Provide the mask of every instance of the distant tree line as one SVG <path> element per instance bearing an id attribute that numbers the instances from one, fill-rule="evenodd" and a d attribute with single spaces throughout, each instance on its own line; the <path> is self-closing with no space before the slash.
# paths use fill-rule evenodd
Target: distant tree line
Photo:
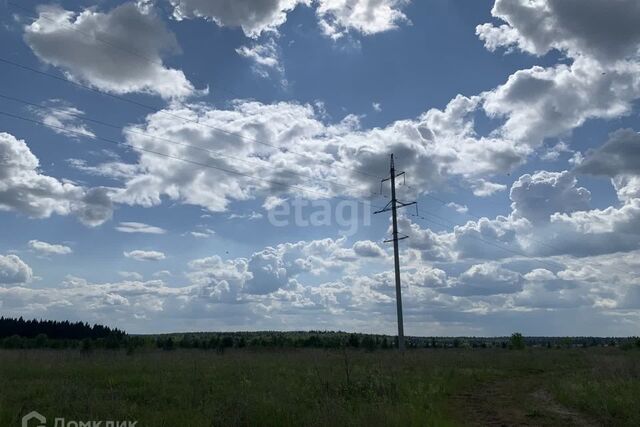
<path id="1" fill-rule="evenodd" d="M 59 348 L 80 347 L 83 342 L 90 342 L 92 347 L 98 346 L 111 348 L 119 347 L 126 337 L 126 333 L 118 329 L 96 324 L 92 325 L 82 322 L 77 322 L 46 320 L 25 320 L 21 317 L 17 319 L 0 317 L 0 347 L 7 348 L 40 348 L 44 347 Z"/>
<path id="2" fill-rule="evenodd" d="M 397 346 L 396 337 L 387 335 L 373 334 L 350 333 L 339 331 L 307 331 L 209 332 L 130 336 L 121 330 L 101 325 L 79 322 L 40 320 L 29 320 L 0 317 L 0 348 L 74 348 L 89 352 L 95 348 L 117 349 L 124 348 L 131 352 L 138 348 L 173 350 L 178 348 L 212 350 L 222 352 L 230 348 L 318 348 L 331 349 L 350 348 L 368 351 L 392 349 Z M 437 349 L 460 348 L 500 348 L 518 350 L 528 347 L 557 348 L 608 347 L 618 347 L 626 350 L 640 347 L 640 337 L 527 337 L 517 332 L 508 337 L 406 337 L 406 345 L 407 349 L 428 348 Z"/>
<path id="3" fill-rule="evenodd" d="M 170 334 L 154 336 L 156 347 L 168 350 L 179 348 L 212 349 L 219 351 L 229 348 L 319 348 L 332 349 L 349 347 L 372 351 L 377 350 L 391 349 L 396 347 L 396 338 L 392 336 L 326 331 L 292 332 L 264 331 L 262 332 L 237 332 Z M 579 337 L 526 337 L 519 333 L 515 333 L 509 337 L 406 337 L 406 348 L 479 348 L 499 348 L 519 350 L 528 347 L 557 348 L 613 347 L 629 348 L 640 347 L 640 338 L 635 337 L 623 338 Z"/>

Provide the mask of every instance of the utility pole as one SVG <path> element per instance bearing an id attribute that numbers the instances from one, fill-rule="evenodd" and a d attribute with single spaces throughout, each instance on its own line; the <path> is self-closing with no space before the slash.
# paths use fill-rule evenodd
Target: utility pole
<path id="1" fill-rule="evenodd" d="M 404 178 L 405 172 L 396 173 L 394 163 L 394 157 L 391 153 L 390 160 L 390 173 L 389 177 L 382 180 L 381 185 L 386 181 L 390 181 L 391 189 L 391 199 L 382 210 L 374 212 L 374 214 L 390 211 L 392 212 L 392 239 L 384 241 L 387 242 L 393 242 L 394 252 L 395 280 L 398 330 L 398 348 L 401 352 L 405 350 L 404 336 L 403 317 L 401 287 L 400 269 L 398 241 L 408 238 L 408 236 L 399 237 L 397 222 L 397 209 L 417 204 L 415 201 L 410 203 L 404 203 L 397 200 L 396 196 L 395 179 L 400 176 Z"/>

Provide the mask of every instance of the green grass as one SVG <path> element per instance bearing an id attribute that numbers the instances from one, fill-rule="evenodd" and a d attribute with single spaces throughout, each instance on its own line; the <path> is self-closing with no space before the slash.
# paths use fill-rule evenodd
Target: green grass
<path id="1" fill-rule="evenodd" d="M 530 393 L 543 389 L 558 403 L 599 425 L 640 425 L 640 352 L 614 349 L 558 350 L 539 349 L 520 351 L 493 349 L 464 350 L 460 349 L 408 351 L 403 357 L 392 350 L 376 352 L 304 349 L 266 350 L 237 349 L 218 354 L 212 351 L 190 350 L 145 350 L 129 355 L 122 351 L 98 351 L 88 354 L 70 350 L 0 350 L 0 427 L 18 425 L 21 416 L 35 409 L 50 418 L 63 417 L 69 420 L 139 420 L 138 426 L 219 426 L 234 425 L 287 426 L 388 425 L 392 426 L 461 425 L 502 416 L 513 417 L 522 416 L 542 425 L 551 425 L 561 415 L 549 413 L 549 403 L 530 398 Z M 491 394 L 510 397 L 501 401 L 505 414 L 493 414 Z"/>

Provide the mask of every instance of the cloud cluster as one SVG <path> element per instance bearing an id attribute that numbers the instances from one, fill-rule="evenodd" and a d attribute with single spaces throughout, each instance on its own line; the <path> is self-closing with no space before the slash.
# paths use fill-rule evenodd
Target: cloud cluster
<path id="1" fill-rule="evenodd" d="M 219 26 L 240 27 L 248 37 L 256 38 L 263 32 L 275 31 L 278 27 L 286 21 L 287 13 L 294 9 L 298 4 L 310 4 L 310 0 L 218 0 L 214 1 L 202 0 L 169 0 L 173 9 L 173 17 L 178 20 L 198 18 L 202 18 L 213 21 Z"/>
<path id="2" fill-rule="evenodd" d="M 265 248 L 249 257 L 224 260 L 217 256 L 194 260 L 190 263 L 189 284 L 170 286 L 161 280 L 144 281 L 138 274 L 123 273 L 128 278 L 122 282 L 90 283 L 78 277 L 68 277 L 60 286 L 35 290 L 20 286 L 2 287 L 10 282 L 1 273 L 0 296 L 4 311 L 11 315 L 45 314 L 49 317 L 105 321 L 138 332 L 149 331 L 150 319 L 160 330 L 201 328 L 211 319 L 216 319 L 219 329 L 235 329 L 249 321 L 262 327 L 279 328 L 295 325 L 300 328 L 311 328 L 320 324 L 329 329 L 341 329 L 392 332 L 395 314 L 393 273 L 390 269 L 372 274 L 363 263 L 357 269 L 340 272 L 341 280 L 313 282 L 307 275 L 310 266 L 331 265 L 345 269 L 345 252 L 351 249 L 344 240 L 323 239 Z M 586 260 L 567 257 L 554 258 L 554 266 L 544 268 L 525 258 L 487 262 L 463 262 L 445 263 L 437 267 L 408 264 L 403 272 L 403 291 L 407 329 L 415 334 L 432 334 L 453 328 L 463 334 L 507 333 L 517 326 L 527 333 L 540 333 L 551 326 L 581 334 L 583 330 L 598 334 L 615 325 L 623 333 L 632 330 L 617 323 L 616 319 L 633 324 L 633 310 L 640 306 L 635 278 L 640 268 L 637 251 L 628 254 L 590 257 Z M 15 255 L 0 258 L 1 272 L 8 263 L 12 284 L 24 284 L 29 275 Z M 602 323 L 600 329 L 593 323 L 565 329 L 561 325 L 579 313 Z M 256 288 L 255 277 L 266 280 L 266 285 Z M 507 325 L 497 326 L 508 317 L 514 321 Z M 512 317 L 515 311 L 527 318 Z M 616 313 L 607 317 L 603 313 Z"/>
<path id="3" fill-rule="evenodd" d="M 231 201 L 292 195 L 314 199 L 342 196 L 368 197 L 379 190 L 379 182 L 358 171 L 380 176 L 387 174 L 388 152 L 394 152 L 404 170 L 413 177 L 415 186 L 422 192 L 430 191 L 455 175 L 468 181 L 478 194 L 489 195 L 505 187 L 485 180 L 484 176 L 507 172 L 525 161 L 530 149 L 499 138 L 477 136 L 473 128 L 472 114 L 480 101 L 479 97 L 470 98 L 458 96 L 448 104 L 444 110 L 431 109 L 417 119 L 397 121 L 384 128 L 362 130 L 357 117 L 347 116 L 340 122 L 327 125 L 313 106 L 287 102 L 265 104 L 254 101 L 236 101 L 227 109 L 217 108 L 205 103 L 172 106 L 148 116 L 144 124 L 131 126 L 125 133 L 129 144 L 148 150 L 201 163 L 208 167 L 196 167 L 189 163 L 141 151 L 136 164 L 78 165 L 82 170 L 104 174 L 113 171 L 112 177 L 124 181 L 124 186 L 115 197 L 118 202 L 148 206 L 160 205 L 164 196 L 182 203 L 200 206 L 212 211 L 225 211 Z M 208 191 L 214 184 L 218 190 L 214 193 Z"/>
<path id="4" fill-rule="evenodd" d="M 12 135 L 7 133 L 0 133 L 0 210 L 18 212 L 34 218 L 47 218 L 54 214 L 61 215 L 75 214 L 80 221 L 89 226 L 97 226 L 110 219 L 112 215 L 112 203 L 109 189 L 102 187 L 86 188 L 67 181 L 61 181 L 55 178 L 42 174 L 39 170 L 39 162 L 37 158 L 30 150 L 25 141 L 17 139 Z"/>
<path id="5" fill-rule="evenodd" d="M 400 24 L 409 21 L 401 9 L 408 4 L 410 0 L 219 0 L 215 1 L 197 0 L 169 0 L 173 9 L 173 17 L 178 20 L 200 18 L 215 22 L 218 26 L 240 27 L 248 37 L 255 38 L 267 32 L 274 33 L 287 20 L 287 14 L 299 5 L 314 6 L 320 27 L 324 34 L 334 39 L 340 38 L 351 31 L 366 35 L 376 34 L 394 29 Z"/>

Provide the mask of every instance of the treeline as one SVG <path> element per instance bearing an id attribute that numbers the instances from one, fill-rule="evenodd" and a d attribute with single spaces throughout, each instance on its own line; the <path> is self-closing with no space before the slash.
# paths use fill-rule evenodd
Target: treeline
<path id="1" fill-rule="evenodd" d="M 315 332 L 244 332 L 173 334 L 155 336 L 156 347 L 168 350 L 183 348 L 208 349 L 220 351 L 229 348 L 316 348 L 335 349 L 347 347 L 368 349 L 369 350 L 395 348 L 397 339 L 389 336 L 336 332 Z"/>
<path id="2" fill-rule="evenodd" d="M 57 321 L 49 320 L 30 320 L 0 317 L 0 347 L 7 348 L 42 348 L 46 347 L 59 348 L 81 347 L 82 342 L 90 342 L 91 346 L 118 347 L 126 339 L 126 333 L 121 330 L 97 324 L 92 325 L 82 322 Z"/>
<path id="3" fill-rule="evenodd" d="M 131 352 L 139 348 L 173 350 L 178 348 L 212 350 L 220 352 L 230 348 L 310 348 L 339 349 L 344 348 L 361 349 L 371 351 L 397 348 L 396 337 L 387 335 L 352 333 L 337 331 L 294 331 L 290 332 L 274 331 L 240 332 L 209 332 L 130 336 L 121 330 L 101 325 L 78 322 L 42 320 L 29 320 L 0 317 L 0 348 L 16 349 L 25 348 L 75 348 L 85 351 L 89 351 L 95 348 L 118 349 L 124 348 Z M 618 347 L 624 349 L 640 348 L 640 338 L 634 337 L 623 338 L 617 337 L 527 337 L 515 332 L 511 337 L 406 337 L 405 344 L 408 349 L 429 348 L 437 349 L 460 348 L 493 348 L 520 349 L 528 347 L 561 348 L 605 347 Z"/>
<path id="4" fill-rule="evenodd" d="M 229 348 L 323 348 L 328 349 L 347 348 L 357 348 L 367 350 L 381 350 L 394 348 L 398 345 L 394 336 L 326 331 L 292 332 L 265 331 L 263 332 L 233 332 L 211 333 L 170 334 L 153 336 L 156 347 L 168 350 L 179 348 L 214 349 L 219 351 Z M 405 342 L 408 349 L 427 348 L 502 348 L 507 349 L 531 347 L 560 348 L 614 347 L 628 348 L 640 347 L 640 338 L 636 337 L 621 338 L 583 337 L 526 337 L 516 333 L 509 337 L 406 337 Z"/>

